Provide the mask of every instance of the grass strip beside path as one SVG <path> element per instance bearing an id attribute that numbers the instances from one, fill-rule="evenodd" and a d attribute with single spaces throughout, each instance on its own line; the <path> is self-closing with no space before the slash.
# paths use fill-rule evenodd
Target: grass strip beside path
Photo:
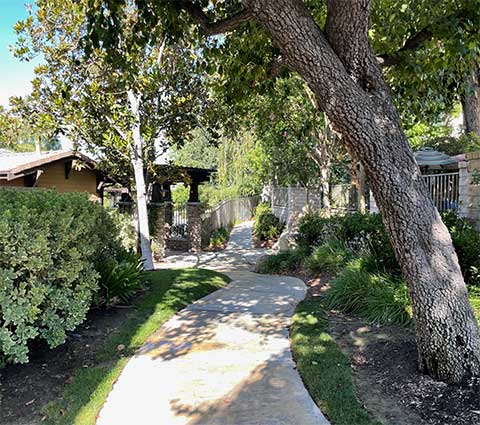
<path id="1" fill-rule="evenodd" d="M 95 365 L 79 369 L 75 374 L 72 382 L 67 385 L 61 398 L 48 404 L 43 411 L 45 418 L 43 423 L 59 425 L 95 425 L 95 420 L 111 389 L 129 359 L 140 347 L 152 333 L 177 312 L 196 300 L 224 286 L 229 282 L 229 278 L 217 272 L 199 269 L 182 269 L 178 270 L 159 270 L 149 273 L 149 289 L 146 294 L 140 297 L 135 304 L 135 309 L 128 314 L 122 327 L 108 338 L 97 356 Z M 117 350 L 120 344 L 126 347 L 121 351 Z"/>
<path id="2" fill-rule="evenodd" d="M 480 325 L 480 287 L 471 286 L 468 288 L 469 294 L 469 300 L 472 306 L 478 322 L 479 322 Z"/>
<path id="3" fill-rule="evenodd" d="M 381 425 L 377 422 L 372 420 L 355 395 L 355 390 L 352 376 L 350 360 L 342 353 L 328 333 L 328 321 L 320 298 L 311 298 L 301 302 L 297 307 L 290 330 L 293 356 L 302 379 L 311 396 L 324 414 L 336 425 Z"/>

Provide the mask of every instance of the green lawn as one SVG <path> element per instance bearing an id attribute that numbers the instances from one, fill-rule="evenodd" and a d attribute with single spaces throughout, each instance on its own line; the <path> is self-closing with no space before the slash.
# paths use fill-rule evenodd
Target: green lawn
<path id="1" fill-rule="evenodd" d="M 342 353 L 328 333 L 328 325 L 321 299 L 307 299 L 300 303 L 297 308 L 290 331 L 293 356 L 296 362 L 298 370 L 310 394 L 321 410 L 335 425 L 379 425 L 379 423 L 371 419 L 356 397 L 349 359 Z"/>
<path id="2" fill-rule="evenodd" d="M 149 282 L 150 290 L 136 302 L 135 308 L 127 317 L 122 328 L 117 332 L 109 337 L 96 359 L 96 365 L 92 367 L 79 369 L 75 374 L 73 382 L 66 387 L 62 397 L 46 406 L 43 412 L 46 417 L 44 423 L 59 425 L 64 424 L 91 425 L 95 424 L 95 419 L 115 381 L 131 356 L 158 327 L 177 312 L 194 301 L 222 287 L 229 282 L 229 278 L 221 274 L 212 271 L 197 269 L 182 269 L 180 270 L 158 270 L 149 274 Z M 120 343 L 125 345 L 125 349 L 120 352 L 116 349 Z"/>

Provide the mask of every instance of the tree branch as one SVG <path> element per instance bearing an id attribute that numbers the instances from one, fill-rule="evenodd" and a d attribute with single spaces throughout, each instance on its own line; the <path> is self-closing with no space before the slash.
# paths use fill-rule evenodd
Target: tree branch
<path id="1" fill-rule="evenodd" d="M 408 38 L 404 44 L 397 52 L 390 54 L 385 54 L 377 56 L 377 59 L 382 66 L 391 66 L 395 65 L 399 63 L 401 58 L 401 53 L 404 52 L 417 49 L 423 45 L 423 43 L 431 39 L 434 35 L 432 31 L 427 28 L 425 28 Z"/>
<path id="2" fill-rule="evenodd" d="M 186 10 L 194 21 L 199 25 L 207 36 L 221 34 L 236 29 L 239 25 L 252 19 L 254 15 L 247 8 L 222 20 L 211 22 L 200 6 L 189 1 L 181 1 L 179 5 L 182 9 Z"/>
<path id="3" fill-rule="evenodd" d="M 128 142 L 129 140 L 128 136 L 127 135 L 113 120 L 110 116 L 106 115 L 105 116 L 106 120 L 124 141 Z"/>

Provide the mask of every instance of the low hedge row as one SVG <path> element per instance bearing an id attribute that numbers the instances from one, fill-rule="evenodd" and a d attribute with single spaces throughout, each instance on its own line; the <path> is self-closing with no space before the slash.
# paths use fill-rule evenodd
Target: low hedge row
<path id="1" fill-rule="evenodd" d="M 28 361 L 29 342 L 36 338 L 44 339 L 51 348 L 64 342 L 67 331 L 71 331 L 84 320 L 99 287 L 100 265 L 125 253 L 119 239 L 119 229 L 107 211 L 100 205 L 90 202 L 85 194 L 70 193 L 60 194 L 54 191 L 21 191 L 2 189 L 0 193 L 0 365 L 7 363 L 23 363 Z"/>

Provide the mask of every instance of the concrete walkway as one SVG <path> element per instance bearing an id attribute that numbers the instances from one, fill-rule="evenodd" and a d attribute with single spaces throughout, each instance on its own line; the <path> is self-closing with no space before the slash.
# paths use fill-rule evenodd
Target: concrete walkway
<path id="1" fill-rule="evenodd" d="M 180 312 L 161 327 L 128 363 L 107 399 L 97 421 L 97 425 L 181 425 L 324 425 L 328 423 L 310 397 L 297 372 L 291 356 L 288 334 L 288 327 L 296 305 L 305 295 L 307 289 L 301 280 L 288 277 L 258 275 L 249 271 L 263 251 L 251 249 L 251 223 L 244 223 L 233 230 L 227 249 L 221 253 L 177 256 L 170 258 L 167 265 L 173 267 L 198 266 L 222 271 L 231 277 L 232 281 L 226 288 L 219 290 L 196 302 Z"/>

